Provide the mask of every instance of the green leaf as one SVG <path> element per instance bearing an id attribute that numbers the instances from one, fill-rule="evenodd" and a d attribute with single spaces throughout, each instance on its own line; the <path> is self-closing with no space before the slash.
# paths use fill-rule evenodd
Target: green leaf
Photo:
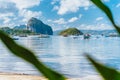
<path id="1" fill-rule="evenodd" d="M 111 68 L 99 63 L 100 62 L 96 62 L 95 59 L 88 55 L 86 55 L 86 56 L 90 62 L 94 65 L 97 70 L 105 80 L 120 80 L 120 72 L 119 72 L 116 70 L 112 68 Z M 114 27 L 118 32 L 120 35 L 120 27 L 116 25 L 114 20 L 113 17 L 111 10 L 104 4 L 103 4 L 101 0 L 91 0 L 93 3 L 105 13 L 111 22 Z"/>
<path id="2" fill-rule="evenodd" d="M 112 14 L 111 10 L 104 4 L 103 4 L 101 0 L 91 0 L 93 3 L 105 13 L 113 25 L 120 35 L 120 27 L 116 25 L 114 20 Z"/>
<path id="3" fill-rule="evenodd" d="M 93 64 L 96 69 L 104 79 L 105 80 L 120 80 L 120 72 L 119 72 L 116 70 L 112 68 L 106 66 L 98 62 L 93 58 L 89 55 L 86 55 L 87 59 Z"/>
<path id="4" fill-rule="evenodd" d="M 29 50 L 19 45 L 12 39 L 6 34 L 1 31 L 0 32 L 0 37 L 2 41 L 13 54 L 23 59 L 32 64 L 46 77 L 50 80 L 65 80 L 65 77 L 57 72 L 56 72 L 51 69 L 50 69 L 43 64 L 43 63 L 39 61 L 33 53 L 34 52 L 32 52 Z"/>

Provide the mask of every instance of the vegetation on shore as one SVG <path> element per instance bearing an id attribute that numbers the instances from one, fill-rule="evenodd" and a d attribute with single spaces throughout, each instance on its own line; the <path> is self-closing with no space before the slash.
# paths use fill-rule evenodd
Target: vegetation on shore
<path id="1" fill-rule="evenodd" d="M 32 32 L 33 31 L 22 29 L 13 29 L 9 27 L 3 27 L 1 28 L 0 29 L 0 30 L 9 35 L 19 35 L 17 36 L 21 35 L 25 35 L 36 34 Z"/>
<path id="2" fill-rule="evenodd" d="M 69 28 L 65 30 L 64 30 L 59 33 L 59 35 L 65 36 L 72 35 L 78 36 L 79 35 L 83 35 L 83 33 L 79 30 L 76 28 Z"/>

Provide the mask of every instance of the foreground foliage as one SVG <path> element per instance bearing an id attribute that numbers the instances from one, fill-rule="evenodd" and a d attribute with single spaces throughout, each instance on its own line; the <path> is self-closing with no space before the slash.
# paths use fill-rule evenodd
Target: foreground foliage
<path id="1" fill-rule="evenodd" d="M 17 36 L 25 34 L 24 35 L 36 34 L 32 32 L 33 31 L 22 29 L 12 29 L 8 27 L 3 27 L 1 28 L 0 29 L 0 30 L 9 35 L 17 35 Z"/>
<path id="2" fill-rule="evenodd" d="M 37 68 L 39 72 L 40 72 L 46 77 L 50 80 L 57 80 L 55 79 L 60 80 L 65 80 L 65 77 L 59 73 L 54 71 L 55 70 L 52 70 L 47 67 L 41 62 L 40 62 L 34 54 L 34 53 L 27 49 L 19 45 L 14 41 L 6 34 L 4 32 L 0 31 L 0 37 L 2 41 L 11 52 L 15 55 L 19 57 L 32 64 L 36 67 L 34 68 Z"/>
<path id="3" fill-rule="evenodd" d="M 0 38 L 9 50 L 15 55 L 34 65 L 38 70 L 40 72 L 46 77 L 50 80 L 65 80 L 66 78 L 64 76 L 57 72 L 53 70 L 52 70 L 45 66 L 42 62 L 37 59 L 37 58 L 34 54 L 34 53 L 27 49 L 19 45 L 15 42 L 6 34 L 0 30 Z M 95 59 L 88 55 L 86 55 L 87 58 L 94 66 L 104 79 L 105 80 L 120 80 L 120 72 L 119 72 L 116 70 L 112 68 L 111 68 L 99 63 L 98 61 L 97 63 Z M 119 33 L 120 33 L 120 29 L 115 23 L 111 12 L 109 8 L 100 1 L 102 0 L 91 0 L 94 4 L 102 10 L 108 17 L 115 28 L 118 32 Z"/>
<path id="4" fill-rule="evenodd" d="M 120 80 L 120 72 L 118 72 L 118 71 L 114 69 L 99 63 L 100 62 L 96 62 L 96 60 L 90 56 L 88 55 L 86 55 L 87 58 L 94 66 L 104 79 L 105 80 Z M 119 34 L 120 34 L 120 28 L 116 25 L 114 20 L 112 14 L 111 10 L 105 5 L 103 4 L 101 0 L 91 0 L 94 4 L 104 12 L 107 16 L 112 24 Z"/>

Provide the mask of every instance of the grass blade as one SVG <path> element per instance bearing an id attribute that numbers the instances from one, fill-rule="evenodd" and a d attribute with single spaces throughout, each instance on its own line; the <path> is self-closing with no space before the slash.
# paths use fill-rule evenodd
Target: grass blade
<path id="1" fill-rule="evenodd" d="M 51 69 L 47 68 L 44 64 L 41 64 L 43 63 L 39 61 L 33 53 L 34 52 L 32 52 L 29 50 L 19 45 L 14 41 L 6 34 L 1 31 L 0 32 L 0 37 L 2 41 L 13 54 L 23 59 L 32 64 L 46 77 L 50 80 L 65 80 L 65 77 L 62 75 L 56 72 Z"/>
<path id="2" fill-rule="evenodd" d="M 114 20 L 113 17 L 111 10 L 104 4 L 103 4 L 101 0 L 91 0 L 93 3 L 105 13 L 113 25 L 120 35 L 120 27 L 116 25 Z"/>
<path id="3" fill-rule="evenodd" d="M 87 59 L 93 64 L 96 69 L 101 75 L 104 79 L 105 80 L 120 80 L 120 72 L 119 72 L 116 70 L 112 68 L 106 66 L 98 62 L 96 62 L 96 60 L 90 56 L 88 55 L 86 55 Z"/>

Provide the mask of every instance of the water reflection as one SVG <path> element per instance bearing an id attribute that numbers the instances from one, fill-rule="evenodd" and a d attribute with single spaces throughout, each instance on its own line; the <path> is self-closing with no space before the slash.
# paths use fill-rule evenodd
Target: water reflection
<path id="1" fill-rule="evenodd" d="M 41 60 L 47 65 L 51 68 L 55 69 L 55 70 L 60 72 L 63 74 L 64 74 L 69 77 L 78 77 L 85 76 L 93 74 L 97 74 L 93 69 L 91 66 L 91 64 L 86 60 L 84 56 L 84 52 L 87 52 L 106 64 L 116 68 L 116 69 L 120 69 L 120 62 L 119 64 L 120 58 L 119 54 L 120 55 L 119 51 L 120 47 L 120 38 L 104 38 L 94 39 L 84 40 L 80 38 L 74 39 L 70 37 L 51 36 L 50 38 L 40 38 L 34 37 L 20 38 L 17 42 L 21 45 L 27 47 L 33 51 L 38 57 Z M 0 71 L 7 72 L 16 72 L 20 73 L 33 74 L 38 75 L 38 74 L 37 70 L 33 68 L 34 67 L 11 54 L 9 54 L 10 52 L 6 49 L 2 43 L 0 43 L 0 52 L 3 52 L 1 53 L 0 54 Z"/>

